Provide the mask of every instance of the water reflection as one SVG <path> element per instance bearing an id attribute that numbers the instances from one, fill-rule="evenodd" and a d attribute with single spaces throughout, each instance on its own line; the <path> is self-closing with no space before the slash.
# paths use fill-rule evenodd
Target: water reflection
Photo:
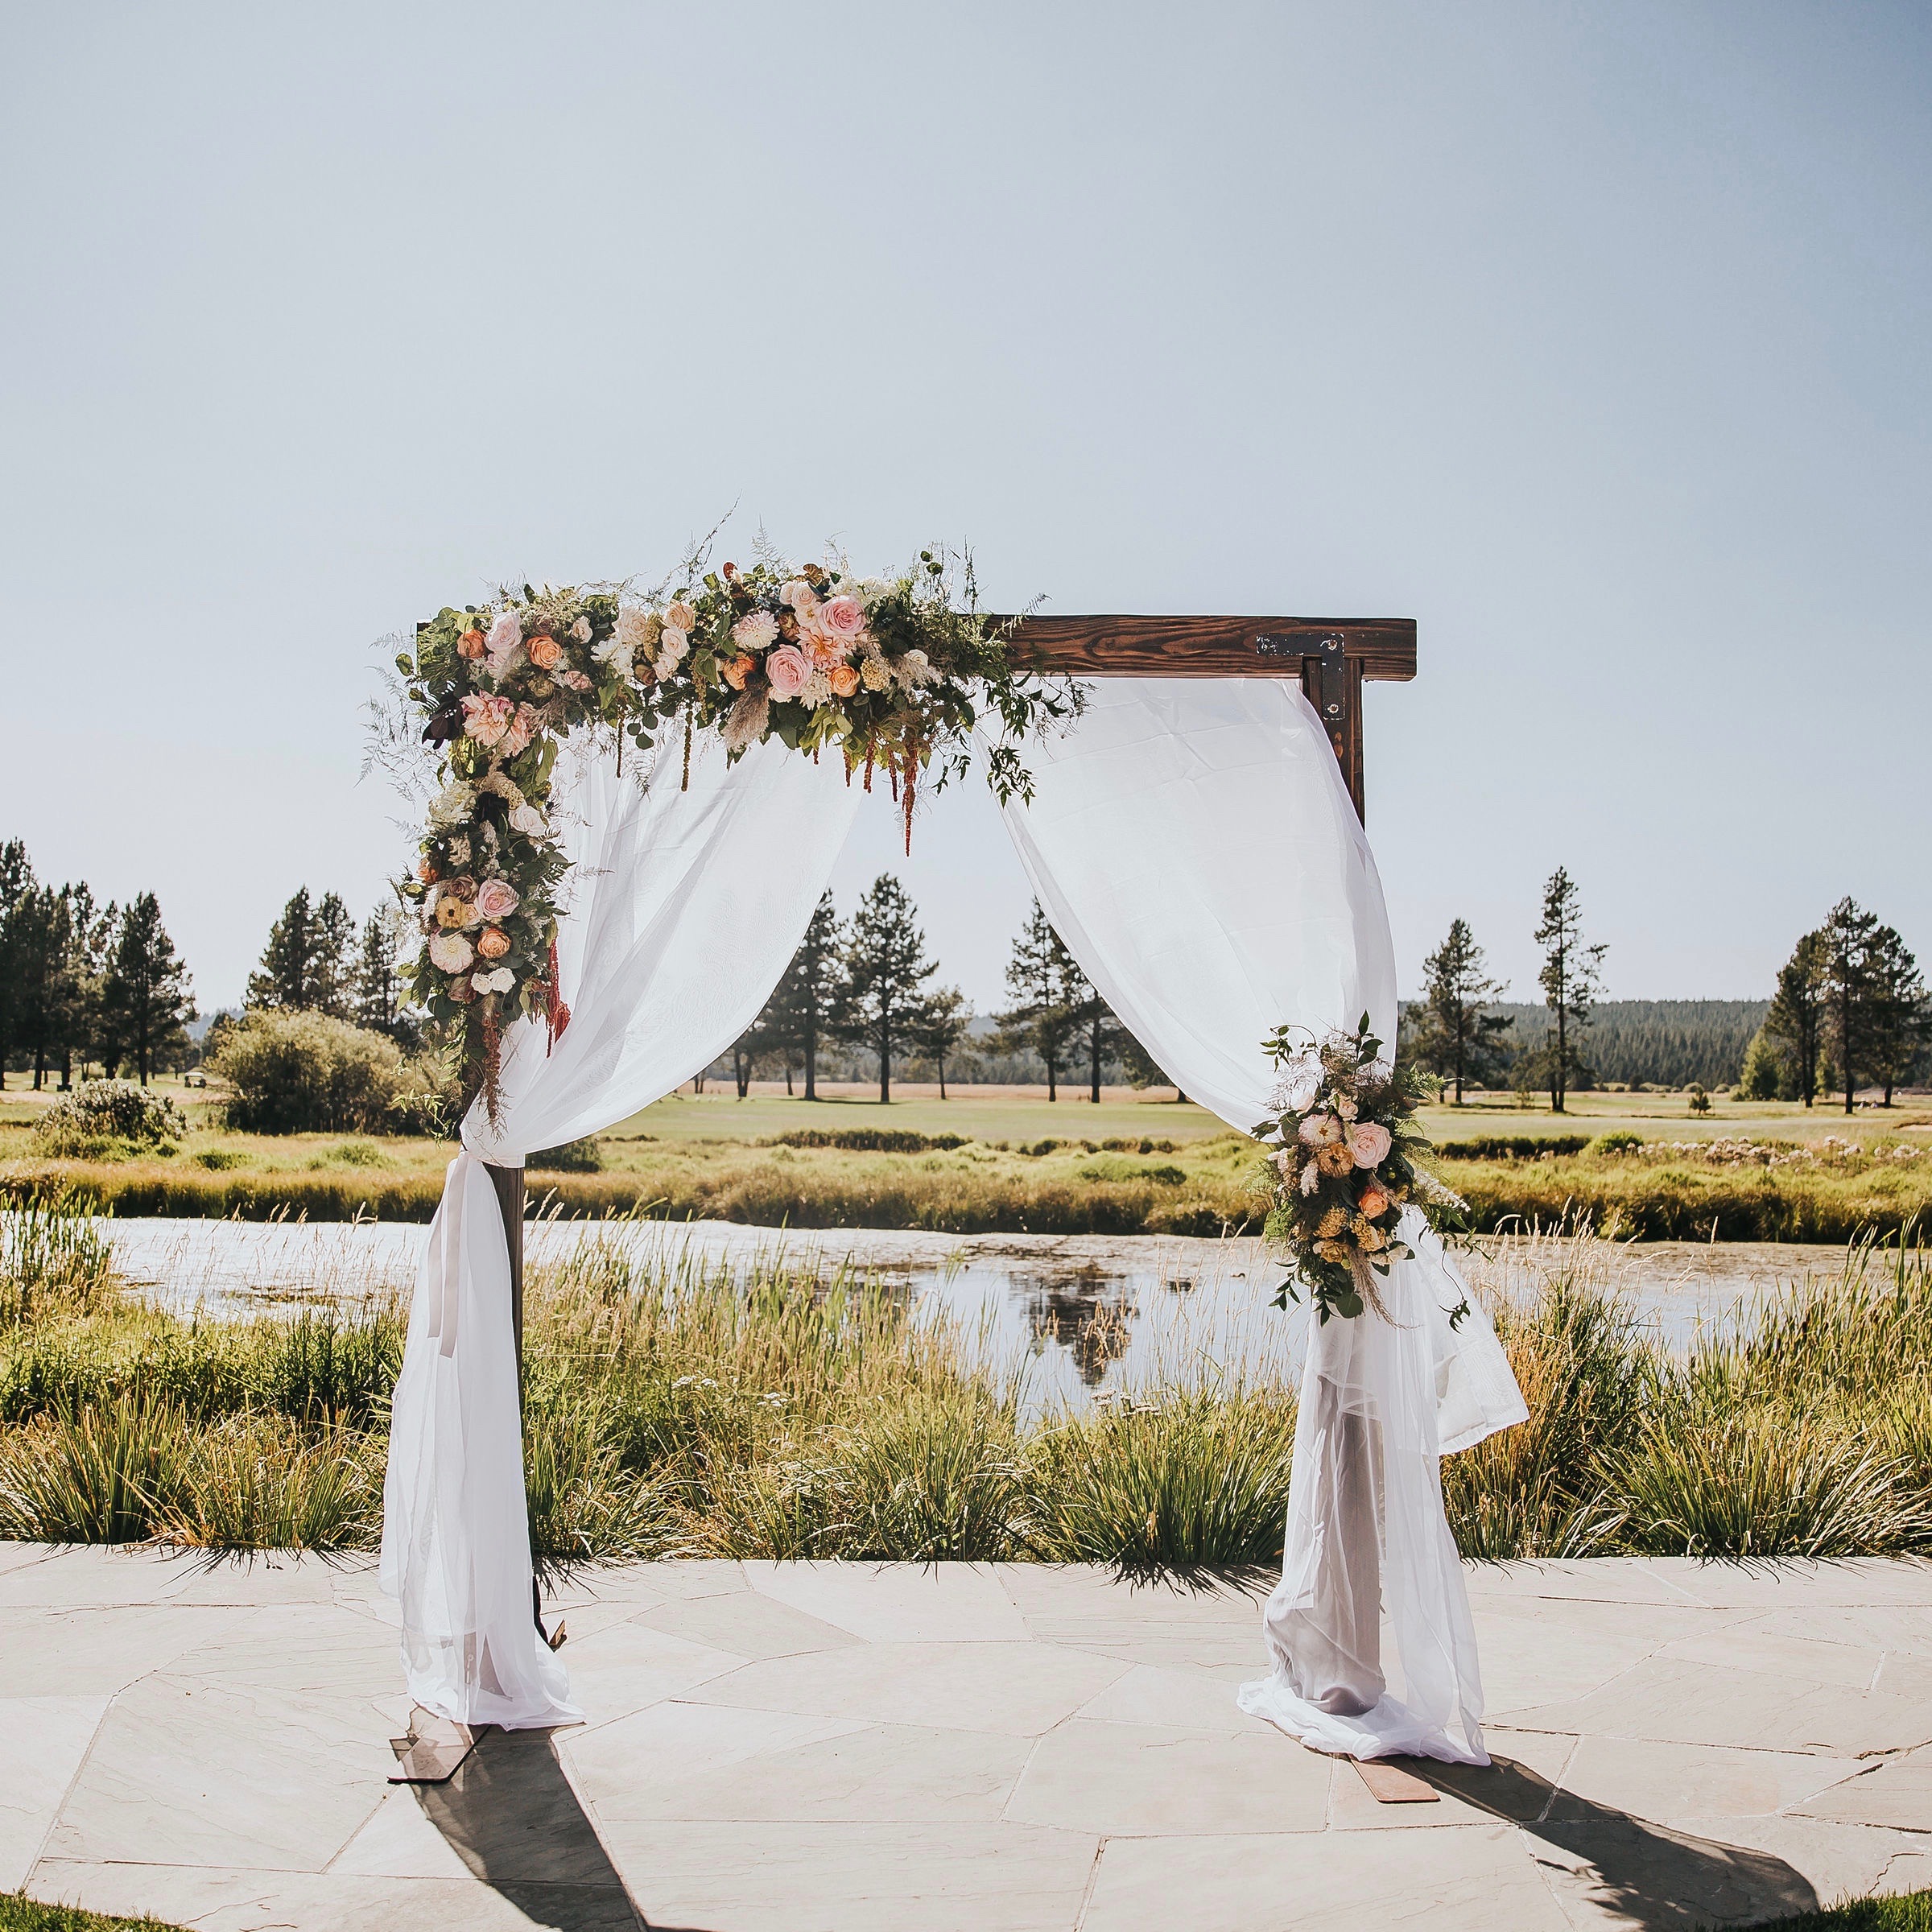
<path id="1" fill-rule="evenodd" d="M 1015 1376 L 1030 1410 L 1059 1403 L 1080 1409 L 1106 1389 L 1295 1379 L 1307 1323 L 1305 1311 L 1271 1306 L 1282 1271 L 1255 1240 L 1191 1241 L 1160 1237 L 955 1236 L 867 1229 L 805 1234 L 716 1224 L 531 1224 L 526 1248 L 534 1265 L 557 1263 L 584 1241 L 621 1242 L 640 1277 L 660 1266 L 748 1270 L 782 1262 L 829 1274 L 845 1265 L 906 1292 L 923 1319 L 951 1321 L 984 1360 Z M 122 1273 L 172 1310 L 234 1318 L 407 1290 L 426 1231 L 402 1224 L 258 1224 L 155 1220 L 106 1223 Z M 1764 1291 L 1802 1280 L 1835 1278 L 1844 1265 L 1843 1249 L 1744 1244 L 1615 1245 L 1499 1240 L 1463 1265 L 1480 1289 L 1506 1301 L 1533 1298 L 1555 1269 L 1579 1269 L 1621 1298 L 1666 1347 L 1681 1352 L 1701 1331 L 1731 1323 Z"/>

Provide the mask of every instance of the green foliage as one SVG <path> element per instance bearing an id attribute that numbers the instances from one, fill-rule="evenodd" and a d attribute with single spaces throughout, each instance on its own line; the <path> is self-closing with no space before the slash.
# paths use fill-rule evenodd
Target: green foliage
<path id="1" fill-rule="evenodd" d="M 1787 1068 L 1766 1024 L 1753 1034 L 1745 1052 L 1734 1096 L 1740 1100 L 1762 1102 L 1797 1096 L 1788 1084 Z"/>
<path id="2" fill-rule="evenodd" d="M 1852 1901 L 1816 1913 L 1808 1913 L 1772 1922 L 1761 1922 L 1757 1932 L 1932 1932 L 1932 1891 L 1921 1891 L 1905 1895 Z"/>
<path id="3" fill-rule="evenodd" d="M 1591 1137 L 1583 1134 L 1517 1135 L 1490 1134 L 1468 1137 L 1441 1143 L 1436 1150 L 1442 1158 L 1463 1160 L 1534 1160 L 1546 1155 L 1557 1156 L 1579 1154 L 1591 1145 Z"/>
<path id="4" fill-rule="evenodd" d="M 1146 1578 L 1263 1568 L 1278 1560 L 1291 1470 L 1294 1409 L 1282 1391 L 1216 1393 L 1190 1391 L 1116 1402 L 1041 1435 L 1026 1450 L 1030 1522 L 1024 1541 L 1029 1553 L 1046 1561 L 1111 1563 L 1128 1575 Z"/>
<path id="5" fill-rule="evenodd" d="M 143 1914 L 137 1918 L 100 1915 L 74 1906 L 48 1904 L 27 1898 L 23 1892 L 0 1894 L 0 1932 L 181 1932 L 181 1929 Z"/>
<path id="6" fill-rule="evenodd" d="M 273 1134 L 320 1131 L 382 1132 L 423 1105 L 423 1077 L 408 1067 L 394 1041 L 318 1012 L 264 1010 L 250 1013 L 225 1032 L 210 1067 L 230 1089 L 224 1106 L 229 1126 L 245 1131 Z"/>
<path id="7" fill-rule="evenodd" d="M 1513 1027 L 1509 1015 L 1490 1009 L 1507 987 L 1486 976 L 1484 956 L 1466 921 L 1458 916 L 1442 945 L 1425 960 L 1426 989 L 1422 1001 L 1413 1005 L 1403 1017 L 1411 1023 L 1402 1046 L 1422 1065 L 1451 1086 L 1455 1104 L 1461 1104 L 1465 1085 L 1486 1085 L 1501 1075 L 1509 1058 L 1503 1036 Z"/>
<path id="8" fill-rule="evenodd" d="M 1612 1130 L 1596 1137 L 1587 1144 L 1589 1152 L 1594 1154 L 1608 1157 L 1639 1152 L 1645 1145 L 1641 1135 L 1630 1130 Z M 1561 1151 L 1575 1151 L 1567 1147 Z"/>
<path id="9" fill-rule="evenodd" d="M 585 1137 L 559 1146 L 531 1154 L 526 1166 L 533 1170 L 576 1174 L 595 1174 L 602 1170 L 603 1159 L 595 1137 Z"/>
<path id="10" fill-rule="evenodd" d="M 96 1225 L 93 1199 L 65 1188 L 29 1194 L 14 1206 L 0 1208 L 0 1331 L 62 1315 L 94 1312 L 113 1304 L 112 1244 Z"/>
<path id="11" fill-rule="evenodd" d="M 910 1130 L 865 1128 L 828 1129 L 806 1129 L 788 1130 L 771 1137 L 766 1144 L 802 1148 L 825 1148 L 844 1150 L 910 1154 L 949 1150 L 967 1144 L 967 1137 L 952 1133 L 930 1135 Z"/>
<path id="12" fill-rule="evenodd" d="M 187 1119 L 172 1100 L 134 1082 L 99 1079 L 82 1083 L 47 1108 L 35 1127 L 35 1140 L 39 1152 L 54 1158 L 114 1158 L 173 1146 L 189 1131 Z"/>

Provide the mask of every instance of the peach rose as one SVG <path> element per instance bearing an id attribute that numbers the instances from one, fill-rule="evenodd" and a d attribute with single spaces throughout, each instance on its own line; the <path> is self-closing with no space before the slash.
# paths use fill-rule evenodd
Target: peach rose
<path id="1" fill-rule="evenodd" d="M 1374 1169 L 1388 1155 L 1393 1142 L 1389 1131 L 1385 1126 L 1373 1122 L 1360 1122 L 1350 1129 L 1349 1141 L 1356 1166 L 1365 1169 Z"/>
<path id="2" fill-rule="evenodd" d="M 483 881 L 475 894 L 478 910 L 485 919 L 496 922 L 506 919 L 515 911 L 520 902 L 517 890 L 506 879 L 490 878 Z"/>
<path id="3" fill-rule="evenodd" d="M 751 672 L 755 667 L 755 660 L 750 654 L 742 653 L 724 663 L 721 668 L 721 674 L 728 685 L 735 691 L 742 691 Z"/>
<path id="4" fill-rule="evenodd" d="M 666 626 L 675 628 L 687 634 L 696 629 L 697 614 L 694 608 L 683 600 L 680 599 L 670 603 L 663 614 L 663 622 Z"/>
<path id="5" fill-rule="evenodd" d="M 511 943 L 509 935 L 498 927 L 492 925 L 485 927 L 476 941 L 476 952 L 484 959 L 494 960 L 502 958 L 510 951 Z"/>
<path id="6" fill-rule="evenodd" d="M 766 668 L 774 695 L 781 700 L 795 700 L 800 695 L 811 675 L 811 667 L 804 653 L 793 645 L 785 645 L 774 650 L 766 661 Z"/>
<path id="7" fill-rule="evenodd" d="M 1371 1185 L 1364 1190 L 1358 1198 L 1357 1207 L 1362 1216 L 1372 1220 L 1383 1214 L 1390 1205 L 1389 1196 L 1379 1186 Z"/>
<path id="8" fill-rule="evenodd" d="M 424 884 L 434 883 L 439 876 L 438 869 L 433 857 L 425 856 L 420 862 L 419 868 L 419 877 Z"/>
<path id="9" fill-rule="evenodd" d="M 833 667 L 828 675 L 833 693 L 840 698 L 848 698 L 855 694 L 859 686 L 859 675 L 855 667 L 842 663 Z"/>
<path id="10" fill-rule="evenodd" d="M 864 627 L 865 619 L 863 610 L 857 598 L 841 593 L 826 601 L 819 613 L 820 622 L 828 632 L 848 643 L 857 639 Z"/>
<path id="11" fill-rule="evenodd" d="M 815 631 L 809 636 L 807 647 L 815 667 L 828 671 L 844 663 L 848 649 L 843 642 L 824 631 Z"/>
<path id="12" fill-rule="evenodd" d="M 526 650 L 530 660 L 540 669 L 548 671 L 555 669 L 563 659 L 563 650 L 553 636 L 541 634 L 526 641 Z"/>
<path id="13" fill-rule="evenodd" d="M 466 659 L 477 660 L 483 657 L 487 648 L 485 634 L 473 627 L 463 634 L 458 640 L 457 647 L 460 654 Z"/>
<path id="14" fill-rule="evenodd" d="M 816 594 L 803 578 L 794 578 L 785 582 L 779 592 L 780 601 L 795 609 L 815 607 L 817 601 Z"/>

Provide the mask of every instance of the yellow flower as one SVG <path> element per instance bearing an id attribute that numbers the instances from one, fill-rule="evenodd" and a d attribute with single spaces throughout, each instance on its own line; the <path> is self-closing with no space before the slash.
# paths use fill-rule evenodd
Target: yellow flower
<path id="1" fill-rule="evenodd" d="M 1340 1236 L 1348 1226 L 1348 1216 L 1343 1208 L 1335 1207 L 1331 1208 L 1319 1225 L 1317 1232 L 1319 1238 L 1328 1240 Z"/>

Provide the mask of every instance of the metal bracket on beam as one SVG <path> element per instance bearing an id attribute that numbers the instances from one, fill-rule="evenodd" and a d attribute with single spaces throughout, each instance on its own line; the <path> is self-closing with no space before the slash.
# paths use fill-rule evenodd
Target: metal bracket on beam
<path id="1" fill-rule="evenodd" d="M 1325 726 L 1333 737 L 1344 732 L 1347 700 L 1348 695 L 1348 675 L 1343 637 L 1331 633 L 1322 638 L 1317 647 L 1319 671 L 1319 711 Z"/>

